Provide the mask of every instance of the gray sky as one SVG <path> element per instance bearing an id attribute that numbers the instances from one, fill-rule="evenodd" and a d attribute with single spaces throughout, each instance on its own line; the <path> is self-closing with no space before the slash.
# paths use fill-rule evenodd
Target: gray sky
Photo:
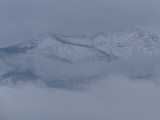
<path id="1" fill-rule="evenodd" d="M 117 29 L 123 29 L 131 27 L 138 25 L 142 25 L 146 24 L 157 23 L 160 19 L 158 12 L 160 10 L 159 6 L 160 2 L 157 0 L 98 0 L 0 0 L 0 43 L 0 47 L 4 47 L 28 40 L 34 37 L 44 33 L 51 33 L 74 34 L 86 33 L 99 32 L 104 32 Z"/>

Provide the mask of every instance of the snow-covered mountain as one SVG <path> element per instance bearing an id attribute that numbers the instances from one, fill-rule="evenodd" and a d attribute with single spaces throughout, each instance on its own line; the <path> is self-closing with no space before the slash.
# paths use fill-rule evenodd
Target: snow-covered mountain
<path id="1" fill-rule="evenodd" d="M 0 50 L 1 54 L 3 52 L 10 55 L 30 54 L 35 53 L 54 59 L 61 60 L 68 62 L 75 63 L 88 61 L 101 60 L 106 60 L 108 61 L 115 57 L 126 57 L 132 54 L 136 49 L 144 51 L 146 54 L 150 54 L 158 56 L 160 55 L 160 27 L 154 26 L 147 26 L 143 27 L 134 27 L 136 28 L 120 31 L 111 32 L 105 33 L 98 33 L 83 35 L 70 35 L 46 34 L 39 37 L 23 43 L 9 47 L 5 48 L 1 48 Z"/>
<path id="2" fill-rule="evenodd" d="M 4 48 L 0 48 L 0 56 L 2 60 L 5 56 L 15 57 L 13 56 L 20 56 L 18 57 L 29 55 L 39 55 L 45 58 L 52 60 L 60 61 L 61 62 L 78 64 L 91 62 L 98 61 L 104 61 L 109 62 L 113 60 L 115 60 L 119 58 L 127 58 L 132 55 L 135 51 L 142 51 L 146 54 L 152 55 L 155 56 L 160 56 L 160 27 L 156 26 L 141 26 L 130 29 L 119 31 L 110 32 L 106 33 L 96 33 L 84 35 L 67 35 L 51 34 L 47 34 L 40 36 L 36 38 L 20 44 Z M 38 75 L 34 74 L 33 72 L 27 71 L 19 72 L 15 70 L 12 70 L 7 73 L 1 74 L 1 79 L 5 80 L 11 78 L 11 80 L 17 81 L 19 79 L 38 79 Z M 55 86 L 56 83 L 53 82 L 51 86 Z M 27 76 L 31 76 L 31 78 L 29 77 Z M 61 84 L 61 81 L 60 83 L 57 84 Z"/>
<path id="3" fill-rule="evenodd" d="M 34 54 L 41 54 L 42 56 L 50 58 L 71 63 L 75 63 L 82 62 L 100 60 L 106 60 L 108 61 L 114 57 L 112 54 L 109 54 L 97 48 L 92 47 L 92 45 L 77 43 L 75 43 L 71 41 L 68 41 L 73 39 L 71 35 L 71 39 L 67 40 L 68 38 L 68 36 L 59 35 L 51 34 L 47 34 L 42 36 L 41 36 L 38 38 L 28 41 L 24 43 L 9 47 L 5 48 L 1 48 L 0 51 L 2 53 L 10 55 L 15 55 Z M 78 39 L 75 35 L 75 40 L 78 40 L 79 38 Z M 87 41 L 88 37 L 88 36 L 85 36 Z M 82 38 L 83 41 L 83 36 L 81 36 Z"/>

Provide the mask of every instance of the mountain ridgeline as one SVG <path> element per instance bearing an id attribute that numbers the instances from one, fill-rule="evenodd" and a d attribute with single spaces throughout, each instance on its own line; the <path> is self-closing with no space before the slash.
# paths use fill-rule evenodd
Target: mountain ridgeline
<path id="1" fill-rule="evenodd" d="M 160 27 L 154 26 L 145 26 L 141 27 L 134 27 L 136 28 L 121 31 L 117 31 L 105 33 L 96 33 L 84 35 L 68 35 L 50 34 L 46 34 L 38 37 L 29 41 L 12 46 L 4 48 L 0 48 L 0 59 L 4 62 L 6 58 L 10 58 L 18 56 L 20 58 L 26 56 L 41 56 L 41 57 L 53 62 L 57 61 L 61 63 L 72 65 L 76 65 L 85 63 L 85 64 L 97 61 L 110 62 L 119 59 L 123 58 L 124 59 L 129 57 L 133 55 L 135 51 L 141 51 L 146 54 L 153 56 L 160 56 Z M 13 68 L 5 73 L 2 69 L 0 76 L 1 84 L 5 84 L 9 81 L 17 84 L 17 81 L 38 80 L 44 77 L 42 75 L 38 75 L 36 70 L 31 69 L 23 70 L 19 70 Z M 85 76 L 81 75 L 81 77 L 76 77 L 73 79 L 69 77 L 64 80 L 60 78 L 55 78 L 46 83 L 48 86 L 60 88 L 73 88 L 74 86 L 79 87 L 79 84 L 84 84 L 88 82 L 95 75 Z M 49 81 L 45 79 L 44 81 Z M 63 76 L 63 72 L 62 74 L 61 76 Z M 45 65 L 45 61 L 44 62 Z"/>

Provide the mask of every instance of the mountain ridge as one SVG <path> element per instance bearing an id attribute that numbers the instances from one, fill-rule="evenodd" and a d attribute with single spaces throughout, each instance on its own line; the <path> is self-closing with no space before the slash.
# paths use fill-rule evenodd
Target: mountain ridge
<path id="1" fill-rule="evenodd" d="M 36 49 L 40 51 L 44 56 L 48 56 L 50 54 L 50 58 L 54 58 L 53 56 L 60 58 L 71 63 L 85 62 L 86 61 L 93 57 L 93 61 L 96 60 L 102 60 L 106 59 L 108 61 L 115 57 L 125 57 L 129 56 L 133 53 L 134 49 L 142 50 L 145 53 L 159 56 L 160 54 L 160 48 L 159 50 L 160 44 L 160 32 L 157 31 L 158 30 L 160 31 L 160 28 L 155 26 L 150 26 L 152 27 L 135 27 L 135 28 L 122 31 L 105 33 L 97 33 L 85 35 L 86 34 L 80 35 L 69 35 L 51 34 L 53 33 L 47 34 L 41 35 L 41 36 L 23 43 L 8 47 L 4 48 L 0 48 L 0 52 L 2 53 L 3 52 L 12 55 L 23 53 L 32 52 Z M 76 53 L 80 55 L 79 59 L 76 55 Z M 71 59 L 71 57 L 74 58 L 75 56 L 75 60 Z M 44 54 L 48 54 L 48 55 L 44 55 Z M 66 56 L 70 56 L 70 58 L 68 57 Z M 87 54 L 86 56 L 84 55 Z"/>
<path id="2" fill-rule="evenodd" d="M 4 73 L 0 73 L 0 84 L 9 84 L 13 82 L 18 83 L 21 81 L 32 81 L 41 79 L 46 85 L 51 86 L 57 88 L 72 88 L 76 89 L 83 85 L 83 83 L 87 84 L 94 80 L 93 78 L 99 77 L 99 75 L 94 73 L 89 75 L 85 74 L 78 75 L 79 77 L 70 78 L 70 76 L 66 76 L 63 74 L 71 69 L 75 70 L 75 68 L 84 71 L 89 72 L 87 71 L 92 71 L 90 68 L 85 68 L 86 65 L 92 63 L 93 71 L 98 68 L 93 63 L 97 61 L 103 62 L 107 62 L 107 64 L 113 61 L 120 59 L 125 59 L 134 55 L 135 51 L 138 52 L 142 52 L 147 55 L 156 56 L 160 56 L 160 27 L 154 26 L 150 27 L 137 27 L 123 31 L 112 32 L 106 33 L 97 33 L 85 35 L 86 34 L 80 35 L 71 35 L 49 34 L 45 34 L 31 40 L 12 46 L 4 48 L 0 48 L 0 60 L 4 61 L 7 59 L 8 61 L 6 62 L 8 65 L 9 58 L 12 61 L 12 58 L 17 57 L 17 59 L 23 58 L 21 63 L 16 63 L 12 62 L 12 64 L 17 64 L 12 66 L 18 66 L 19 69 L 12 67 L 12 69 Z M 58 66 L 54 65 L 55 68 L 51 68 L 54 72 L 47 71 L 52 75 L 60 66 L 60 71 L 64 69 L 68 69 L 63 73 L 57 78 L 52 77 L 48 79 L 47 75 L 44 77 L 42 73 L 37 72 L 34 68 L 30 69 L 24 69 L 19 67 L 23 67 L 24 62 L 23 60 L 27 58 L 26 56 L 29 56 L 29 59 L 34 59 L 34 57 L 39 56 L 34 62 L 38 62 L 36 60 L 43 58 L 43 63 L 38 64 L 43 68 L 43 64 L 45 65 L 47 59 L 51 64 L 56 61 L 60 62 Z M 155 74 L 149 71 L 145 75 L 142 71 L 142 74 L 136 72 L 129 76 L 135 77 L 133 75 L 138 78 L 148 78 Z M 135 72 L 131 69 L 135 69 L 133 65 L 132 68 L 126 68 L 127 74 L 132 74 L 127 71 Z M 102 67 L 109 67 L 107 66 L 101 66 L 100 70 L 104 72 Z M 73 67 L 66 68 L 63 66 L 71 66 Z M 30 61 L 27 65 L 32 66 Z M 86 64 L 80 69 L 83 64 Z M 74 66 L 80 66 L 77 68 Z"/>

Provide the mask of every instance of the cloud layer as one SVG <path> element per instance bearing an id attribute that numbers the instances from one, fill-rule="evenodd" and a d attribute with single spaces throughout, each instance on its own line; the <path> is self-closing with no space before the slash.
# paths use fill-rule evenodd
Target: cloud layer
<path id="1" fill-rule="evenodd" d="M 0 87 L 0 100 L 1 98 L 0 107 L 0 119 L 7 120 L 22 120 L 20 119 L 26 120 L 30 119 L 31 120 L 45 120 L 43 119 L 52 120 L 54 119 L 59 120 L 64 120 L 68 119 L 73 120 L 77 119 L 78 120 L 86 120 L 90 119 L 95 120 L 99 119 L 120 120 L 131 120 L 140 119 L 151 120 L 149 119 L 159 120 L 160 116 L 159 114 L 160 108 L 159 102 L 160 100 L 160 88 L 152 82 L 148 81 L 140 81 L 136 82 L 123 76 L 119 75 L 110 76 L 105 78 L 98 83 L 91 86 L 91 88 L 84 92 L 83 91 L 79 92 L 62 90 L 46 88 L 47 87 L 40 87 L 36 85 L 30 84 L 19 87 L 14 88 L 6 87 Z"/>
<path id="2" fill-rule="evenodd" d="M 44 79 L 58 78 L 64 76 L 73 79 L 83 76 L 92 75 L 90 76 L 99 75 L 99 77 L 95 79 L 93 83 L 89 85 L 86 89 L 79 91 L 52 88 L 45 85 L 40 81 L 36 83 L 31 82 L 27 82 L 19 84 L 15 86 L 0 86 L 0 119 L 5 120 L 49 120 L 67 120 L 65 119 L 74 120 L 95 120 L 99 119 L 118 120 L 133 120 L 137 119 L 154 120 L 159 120 L 160 118 L 159 111 L 160 113 L 160 103 L 159 105 L 160 97 L 160 83 L 159 79 L 160 77 L 159 73 L 160 67 L 159 58 L 148 55 L 139 52 L 134 55 L 126 59 L 119 59 L 115 61 L 107 63 L 105 62 L 98 62 L 79 64 L 67 64 L 50 60 L 48 61 L 37 56 L 30 58 L 34 58 L 32 60 L 24 58 L 19 59 L 15 58 L 10 59 L 6 62 L 1 62 L 0 64 L 7 68 L 7 64 L 9 70 L 14 68 L 18 71 L 33 70 L 37 71 L 37 73 L 45 75 Z M 31 67 L 25 67 L 30 64 L 28 63 L 32 63 Z M 12 59 L 17 59 L 17 63 L 11 61 L 15 61 Z M 41 63 L 45 61 L 45 65 Z M 3 71 L 2 67 L 0 71 Z"/>

